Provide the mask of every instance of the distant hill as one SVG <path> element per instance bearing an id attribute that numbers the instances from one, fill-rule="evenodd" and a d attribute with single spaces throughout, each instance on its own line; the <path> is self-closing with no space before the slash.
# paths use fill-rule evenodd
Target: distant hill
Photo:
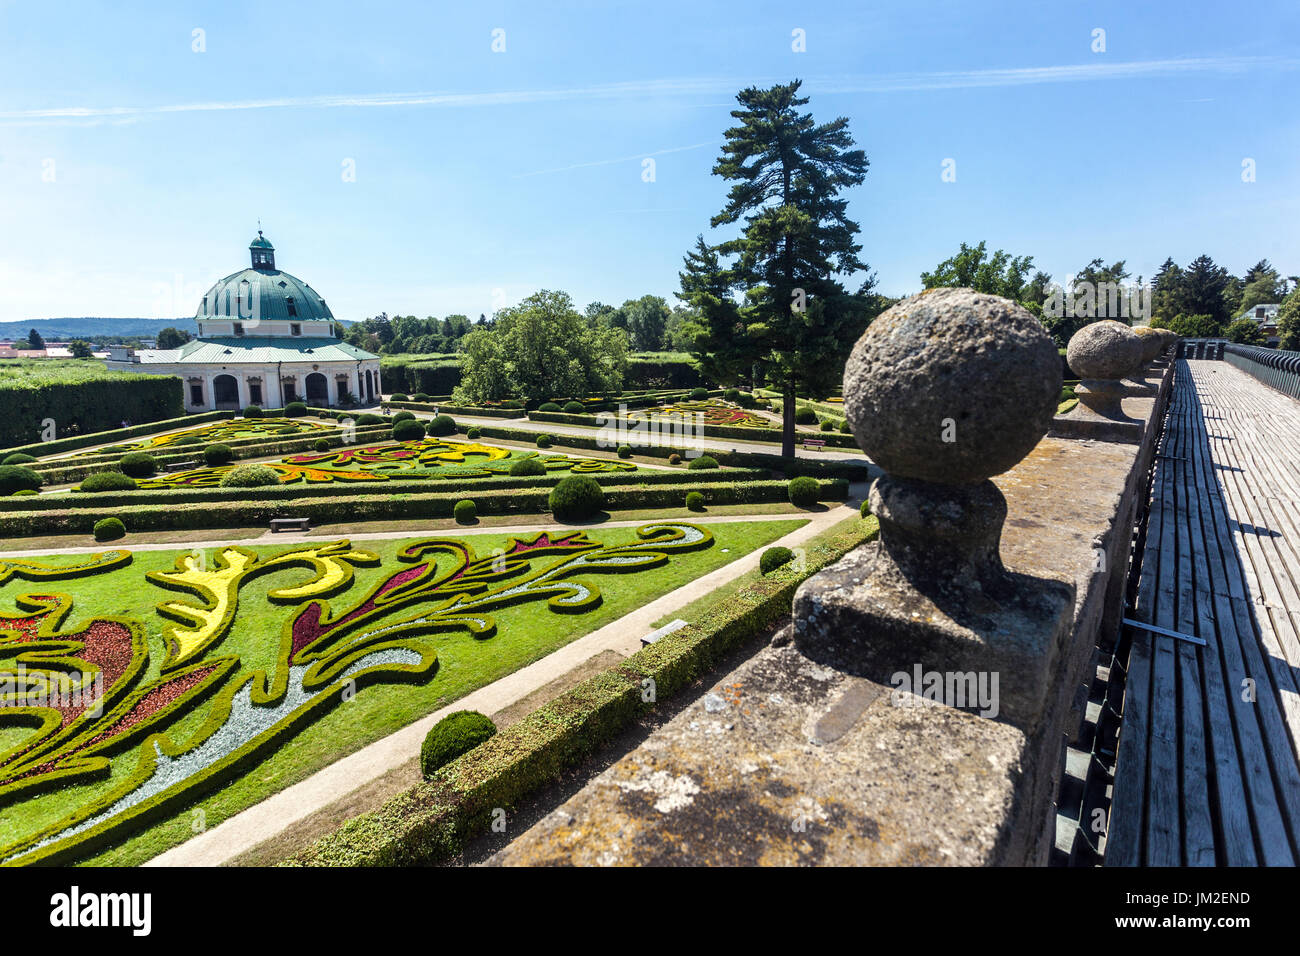
<path id="1" fill-rule="evenodd" d="M 183 318 L 167 319 L 83 317 L 77 318 L 59 318 L 19 321 L 0 322 L 0 339 L 26 338 L 30 329 L 35 328 L 44 339 L 53 341 L 96 336 L 135 336 L 153 338 L 162 329 L 170 326 L 195 334 L 196 326 L 192 315 Z"/>

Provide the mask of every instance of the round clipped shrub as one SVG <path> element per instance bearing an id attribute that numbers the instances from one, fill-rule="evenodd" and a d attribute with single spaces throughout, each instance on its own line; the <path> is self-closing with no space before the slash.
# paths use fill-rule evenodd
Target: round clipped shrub
<path id="1" fill-rule="evenodd" d="M 414 393 L 411 397 L 412 400 L 419 402 L 425 402 L 429 401 L 430 397 L 428 394 L 420 392 L 421 393 Z"/>
<path id="2" fill-rule="evenodd" d="M 760 559 L 760 572 L 765 575 L 793 560 L 794 555 L 790 548 L 775 546 L 765 549 L 762 553 Z"/>
<path id="3" fill-rule="evenodd" d="M 460 524 L 473 524 L 477 519 L 476 503 L 472 500 L 466 499 L 457 502 L 454 507 L 453 512 L 456 522 Z"/>
<path id="4" fill-rule="evenodd" d="M 144 452 L 133 452 L 125 455 L 119 460 L 119 467 L 123 473 L 134 478 L 146 478 L 155 474 L 157 470 L 157 464 L 152 455 Z"/>
<path id="5" fill-rule="evenodd" d="M 466 433 L 466 437 L 472 440 L 476 440 L 481 437 L 481 432 L 479 428 L 475 426 L 470 426 Z"/>
<path id="6" fill-rule="evenodd" d="M 432 436 L 441 436 L 455 434 L 457 429 L 455 421 L 448 415 L 441 414 L 434 417 L 430 422 L 428 426 L 428 434 Z"/>
<path id="7" fill-rule="evenodd" d="M 563 411 L 560 405 L 554 402 L 545 402 L 539 406 L 538 410 L 542 412 L 546 412 L 550 413 L 555 412 L 557 413 Z"/>
<path id="8" fill-rule="evenodd" d="M 723 395 L 724 399 L 731 402 L 737 402 L 740 396 L 740 392 L 738 388 L 731 387 L 724 390 Z"/>
<path id="9" fill-rule="evenodd" d="M 564 412 L 570 414 L 580 414 L 585 410 L 583 404 L 577 401 L 569 401 L 564 406 Z"/>
<path id="10" fill-rule="evenodd" d="M 392 415 L 391 420 L 394 424 L 400 421 L 417 418 L 412 411 L 402 410 Z"/>
<path id="11" fill-rule="evenodd" d="M 313 444 L 314 450 L 318 452 L 326 452 L 330 450 L 331 446 L 329 440 L 325 438 L 318 438 Z"/>
<path id="12" fill-rule="evenodd" d="M 619 458 L 624 459 L 630 458 L 632 455 L 632 448 L 625 444 L 619 446 L 617 450 L 617 454 Z"/>
<path id="13" fill-rule="evenodd" d="M 261 418 L 263 414 L 261 406 L 251 404 L 243 410 L 243 418 Z"/>
<path id="14" fill-rule="evenodd" d="M 673 465 L 681 464 L 680 463 L 682 459 L 680 454 L 674 452 L 670 454 L 668 458 L 668 462 Z"/>
<path id="15" fill-rule="evenodd" d="M 298 401 L 293 401 L 286 404 L 282 413 L 287 417 L 301 417 L 306 415 L 308 411 L 307 406 L 304 402 Z"/>
<path id="16" fill-rule="evenodd" d="M 692 389 L 689 395 L 690 400 L 697 401 L 706 399 L 708 396 L 708 390 L 702 387 L 698 387 L 693 389 Z"/>
<path id="17" fill-rule="evenodd" d="M 12 493 L 11 497 L 38 495 L 37 491 L 33 489 L 21 489 Z"/>
<path id="18" fill-rule="evenodd" d="M 265 464 L 246 464 L 237 466 L 223 476 L 220 482 L 220 487 L 248 488 L 275 485 L 280 484 L 280 478 L 275 470 Z"/>
<path id="19" fill-rule="evenodd" d="M 216 443 L 206 446 L 203 453 L 205 462 L 209 467 L 216 467 L 230 464 L 234 459 L 233 451 L 228 445 L 221 443 Z"/>
<path id="20" fill-rule="evenodd" d="M 487 716 L 475 711 L 457 711 L 446 716 L 430 730 L 421 747 L 420 760 L 422 773 L 427 778 L 446 764 L 494 736 L 497 728 Z"/>
<path id="21" fill-rule="evenodd" d="M 686 496 L 686 507 L 692 511 L 703 511 L 705 508 L 705 499 L 702 493 L 695 491 L 691 491 Z"/>
<path id="22" fill-rule="evenodd" d="M 293 425 L 285 425 L 275 429 L 273 433 L 280 435 L 293 435 L 298 434 L 298 428 Z"/>
<path id="23" fill-rule="evenodd" d="M 547 474 L 547 470 L 542 462 L 534 457 L 516 459 L 509 467 L 509 476 L 541 476 Z"/>
<path id="24" fill-rule="evenodd" d="M 839 427 L 838 429 L 841 434 L 851 434 L 851 428 L 846 418 L 839 423 Z"/>
<path id="25" fill-rule="evenodd" d="M 385 424 L 385 420 L 382 416 L 371 413 L 367 413 L 359 416 L 354 420 L 358 426 L 381 424 Z"/>
<path id="26" fill-rule="evenodd" d="M 600 485 L 591 476 L 581 475 L 571 475 L 564 478 L 552 489 L 548 498 L 548 506 L 557 519 L 573 521 L 589 518 L 600 512 L 604 507 L 604 495 Z"/>
<path id="27" fill-rule="evenodd" d="M 712 456 L 706 455 L 701 455 L 690 462 L 687 469 L 692 470 L 717 469 L 720 467 L 718 462 Z"/>
<path id="28" fill-rule="evenodd" d="M 197 435 L 187 435 L 176 440 L 173 444 L 186 446 L 193 445 L 202 444 L 205 439 L 201 436 Z"/>
<path id="29" fill-rule="evenodd" d="M 0 465 L 14 465 L 25 464 L 37 461 L 37 459 L 33 456 L 22 453 L 14 453 L 5 457 L 0 463 Z"/>
<path id="30" fill-rule="evenodd" d="M 798 507 L 811 507 L 817 503 L 819 488 L 817 480 L 809 476 L 799 476 L 791 479 L 788 484 L 788 494 L 790 502 Z"/>
<path id="31" fill-rule="evenodd" d="M 796 407 L 795 414 L 795 420 L 797 424 L 816 424 L 817 418 L 815 411 L 807 405 Z"/>
<path id="32" fill-rule="evenodd" d="M 540 448 L 549 448 L 552 444 L 552 438 L 547 434 L 539 434 L 536 439 L 536 445 Z"/>
<path id="33" fill-rule="evenodd" d="M 869 498 L 863 500 L 860 509 L 860 513 L 861 517 L 866 518 L 872 514 L 871 506 Z"/>
<path id="34" fill-rule="evenodd" d="M 124 523 L 117 517 L 108 517 L 95 522 L 92 529 L 93 536 L 96 541 L 110 541 L 119 539 L 125 536 L 126 530 Z"/>
<path id="35" fill-rule="evenodd" d="M 84 479 L 76 489 L 79 492 L 99 492 L 133 490 L 137 488 L 137 482 L 133 478 L 116 471 L 105 471 L 91 474 Z"/>
<path id="36" fill-rule="evenodd" d="M 393 393 L 390 398 L 391 401 L 408 401 L 409 399 L 407 394 L 398 392 L 399 393 Z"/>
<path id="37" fill-rule="evenodd" d="M 831 432 L 835 431 L 836 425 L 835 420 L 828 418 L 821 421 L 820 430 L 824 432 Z"/>
<path id="38" fill-rule="evenodd" d="M 403 442 L 421 440 L 425 435 L 425 428 L 422 422 L 413 418 L 404 419 L 395 423 L 392 429 L 392 438 L 396 441 Z"/>

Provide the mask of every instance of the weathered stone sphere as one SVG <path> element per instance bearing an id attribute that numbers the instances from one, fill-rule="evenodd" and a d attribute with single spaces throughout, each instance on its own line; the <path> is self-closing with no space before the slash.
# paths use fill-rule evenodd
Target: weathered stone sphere
<path id="1" fill-rule="evenodd" d="M 1143 350 L 1141 340 L 1128 325 L 1114 320 L 1102 320 L 1085 326 L 1073 335 L 1068 343 L 1067 360 L 1070 367 L 1084 380 L 1106 380 L 1119 379 L 1137 370 L 1142 361 Z"/>
<path id="2" fill-rule="evenodd" d="M 1057 349 L 1037 318 L 1013 301 L 964 288 L 931 289 L 901 301 L 878 317 L 856 343 L 845 369 L 843 394 L 847 417 L 859 445 L 874 462 L 891 475 L 950 485 L 976 484 L 1010 469 L 1029 453 L 1048 430 L 1059 400 L 1063 372 Z"/>
<path id="3" fill-rule="evenodd" d="M 1142 349 L 1142 364 L 1149 363 L 1158 357 L 1164 350 L 1167 344 L 1160 330 L 1142 326 L 1133 327 L 1132 331 L 1139 337 Z"/>

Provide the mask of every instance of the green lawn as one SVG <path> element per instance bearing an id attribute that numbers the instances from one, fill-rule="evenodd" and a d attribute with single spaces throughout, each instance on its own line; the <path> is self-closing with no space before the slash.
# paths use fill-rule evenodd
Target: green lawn
<path id="1" fill-rule="evenodd" d="M 558 614 L 536 600 L 494 612 L 499 631 L 488 640 L 453 631 L 412 640 L 437 648 L 438 669 L 421 684 L 381 684 L 363 688 L 354 698 L 333 708 L 248 772 L 216 792 L 200 795 L 172 816 L 89 858 L 88 863 L 135 865 L 192 836 L 196 809 L 201 808 L 208 828 L 344 756 L 618 618 L 648 602 L 804 525 L 803 519 L 741 521 L 706 525 L 715 540 L 708 548 L 672 555 L 665 566 L 630 574 L 590 573 L 584 580 L 601 588 L 602 605 L 584 614 Z M 60 591 L 74 595 L 75 605 L 61 631 L 74 631 L 95 617 L 118 615 L 137 618 L 145 626 L 151 655 L 145 680 L 156 677 L 165 652 L 161 634 L 166 622 L 151 610 L 158 602 L 184 596 L 157 588 L 142 578 L 148 570 L 171 570 L 180 551 L 136 552 L 131 566 L 97 576 L 42 585 L 15 579 L 0 586 L 0 614 L 13 613 L 16 594 Z M 268 591 L 306 580 L 306 571 L 284 570 L 252 580 L 239 591 L 239 611 L 229 636 L 204 652 L 204 657 L 239 655 L 242 670 L 276 667 L 280 627 L 297 609 L 268 603 Z M 111 781 L 76 784 L 14 804 L 0 805 L 0 844 L 8 844 L 105 794 L 138 761 L 138 745 L 114 758 Z M 414 538 L 358 542 L 382 558 L 381 567 L 358 567 L 352 587 L 330 602 L 337 609 L 349 608 L 365 591 L 399 569 L 394 554 Z M 186 741 L 208 713 L 208 703 L 175 720 L 166 729 L 175 741 Z M 635 528 L 588 528 L 591 539 L 610 545 L 635 542 Z M 507 543 L 508 535 L 460 533 L 456 536 L 471 543 L 480 557 Z M 24 731 L 4 730 L 0 747 L 14 744 Z M 262 547 L 252 549 L 264 556 L 299 546 Z"/>

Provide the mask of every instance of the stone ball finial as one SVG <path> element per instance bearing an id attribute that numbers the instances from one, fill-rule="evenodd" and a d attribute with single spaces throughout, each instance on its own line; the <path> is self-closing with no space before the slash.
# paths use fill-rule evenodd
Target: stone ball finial
<path id="1" fill-rule="evenodd" d="M 1084 380 L 1119 380 L 1135 371 L 1142 363 L 1142 342 L 1129 325 L 1113 320 L 1102 320 L 1084 326 L 1071 337 L 1067 350 L 1067 360 L 1070 367 Z"/>
<path id="2" fill-rule="evenodd" d="M 1142 364 L 1148 364 L 1156 359 L 1167 347 L 1167 343 L 1160 330 L 1144 326 L 1135 326 L 1132 330 L 1139 338 L 1142 350 L 1141 357 Z"/>
<path id="3" fill-rule="evenodd" d="M 1034 448 L 1050 426 L 1059 400 L 1063 372 L 1058 351 L 1038 319 L 1014 301 L 964 288 L 938 288 L 911 296 L 882 313 L 858 340 L 846 365 L 843 390 L 847 417 L 859 445 L 873 461 L 892 476 L 945 485 L 976 485 L 1015 466 Z"/>

